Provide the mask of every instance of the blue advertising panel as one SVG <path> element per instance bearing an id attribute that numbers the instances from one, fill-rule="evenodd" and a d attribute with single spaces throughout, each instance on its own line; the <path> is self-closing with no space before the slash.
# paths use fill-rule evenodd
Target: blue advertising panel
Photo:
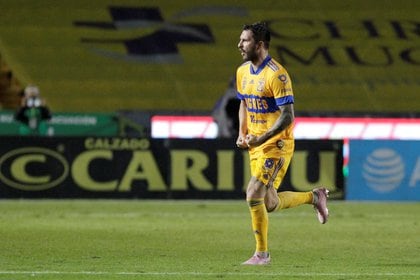
<path id="1" fill-rule="evenodd" d="M 420 201 L 420 141 L 363 140 L 350 140 L 349 174 L 346 189 L 346 200 L 388 200 L 399 201 L 403 200 L 412 201 Z"/>

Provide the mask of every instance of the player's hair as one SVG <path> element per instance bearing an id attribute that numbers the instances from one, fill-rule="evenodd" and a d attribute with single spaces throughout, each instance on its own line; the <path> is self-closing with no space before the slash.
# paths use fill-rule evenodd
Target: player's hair
<path id="1" fill-rule="evenodd" d="M 271 40 L 271 35 L 267 25 L 266 22 L 255 22 L 257 23 L 249 24 L 245 24 L 243 28 L 243 30 L 250 30 L 252 31 L 255 42 L 260 42 L 261 40 L 264 44 L 265 48 L 269 49 L 270 38 Z"/>

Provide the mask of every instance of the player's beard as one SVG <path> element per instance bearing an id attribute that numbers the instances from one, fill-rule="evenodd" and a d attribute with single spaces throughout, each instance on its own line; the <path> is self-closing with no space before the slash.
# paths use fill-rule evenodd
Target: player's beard
<path id="1" fill-rule="evenodd" d="M 253 48 L 248 51 L 243 51 L 244 54 L 243 59 L 245 61 L 252 61 L 250 62 L 257 60 L 258 56 L 256 51 L 255 48 Z"/>

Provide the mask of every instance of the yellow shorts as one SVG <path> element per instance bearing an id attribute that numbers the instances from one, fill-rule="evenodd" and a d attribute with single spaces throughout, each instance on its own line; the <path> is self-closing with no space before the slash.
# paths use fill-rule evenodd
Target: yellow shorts
<path id="1" fill-rule="evenodd" d="M 283 149 L 280 154 L 278 153 L 264 153 L 260 152 L 257 157 L 255 154 L 250 158 L 251 175 L 266 185 L 271 185 L 275 188 L 278 189 L 284 178 L 293 155 L 293 149 Z"/>

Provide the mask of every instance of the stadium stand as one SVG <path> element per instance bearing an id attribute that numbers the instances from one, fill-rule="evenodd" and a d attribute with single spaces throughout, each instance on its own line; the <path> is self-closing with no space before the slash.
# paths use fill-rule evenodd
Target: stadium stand
<path id="1" fill-rule="evenodd" d="M 34 1 L 1 1 L 2 13 L 0 20 L 0 51 L 13 73 L 22 84 L 36 83 L 54 111 L 92 111 L 113 112 L 121 110 L 211 111 L 215 103 L 226 90 L 226 85 L 241 60 L 236 48 L 242 24 L 261 20 L 268 21 L 273 32 L 271 48 L 273 56 L 285 65 L 293 78 L 298 112 L 403 113 L 417 112 L 420 107 L 418 98 L 419 78 L 419 35 L 415 32 L 418 18 L 418 1 L 364 1 L 293 1 L 285 5 L 283 1 L 232 1 L 216 0 L 203 3 L 184 0 L 165 1 L 159 0 L 149 4 L 135 1 L 113 2 L 99 0 L 91 1 L 57 1 L 52 6 L 49 0 Z M 0 101 L 6 109 L 16 102 L 3 92 Z M 2 73 L 2 82 L 6 74 Z"/>

